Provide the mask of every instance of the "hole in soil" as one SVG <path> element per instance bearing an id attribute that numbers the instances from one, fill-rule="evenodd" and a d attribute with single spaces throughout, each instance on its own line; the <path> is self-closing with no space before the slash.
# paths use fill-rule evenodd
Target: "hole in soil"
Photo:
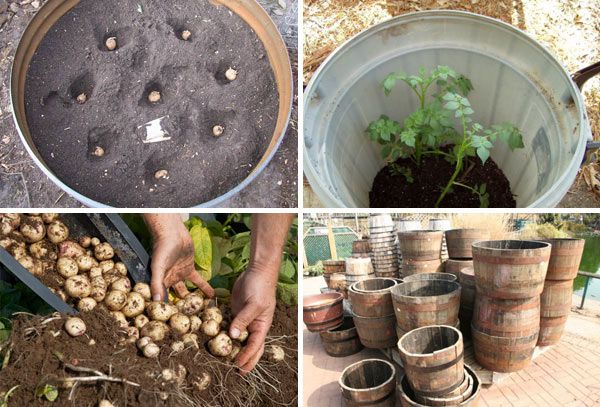
<path id="1" fill-rule="evenodd" d="M 207 134 L 211 138 L 215 138 L 215 135 L 213 133 L 213 128 L 216 126 L 220 126 L 224 128 L 224 133 L 218 138 L 224 137 L 231 133 L 234 127 L 233 127 L 235 119 L 237 113 L 233 110 L 219 110 L 209 109 L 205 114 L 202 120 L 200 127 L 202 131 L 202 134 Z"/>
<path id="2" fill-rule="evenodd" d="M 140 68 L 146 63 L 148 55 L 146 51 L 142 49 L 141 49 L 134 52 L 131 58 L 131 67 L 132 69 L 136 69 Z"/>
<path id="3" fill-rule="evenodd" d="M 226 71 L 230 68 L 236 69 L 236 67 L 232 65 L 232 61 L 228 60 L 222 60 L 217 64 L 210 64 L 207 68 L 211 73 L 214 77 L 218 84 L 223 85 L 227 85 L 232 82 L 225 76 Z"/>
<path id="4" fill-rule="evenodd" d="M 139 106 L 154 106 L 159 105 L 164 103 L 165 94 L 163 88 L 162 84 L 156 81 L 150 81 L 146 86 L 139 102 Z M 155 102 L 151 102 L 149 98 L 153 92 L 158 92 L 160 95 L 160 99 Z"/>
<path id="5" fill-rule="evenodd" d="M 191 36 L 186 40 L 189 42 L 193 42 L 194 38 L 194 32 L 189 24 L 186 24 L 185 20 L 175 19 L 172 18 L 167 20 L 167 24 L 171 27 L 175 36 L 180 40 L 184 41 L 183 34 L 186 30 L 190 32 Z"/>
<path id="6" fill-rule="evenodd" d="M 71 103 L 69 103 L 69 101 L 62 97 L 60 95 L 57 91 L 50 91 L 47 95 L 41 98 L 40 103 L 41 106 L 48 106 L 52 105 L 56 103 L 60 103 L 64 106 L 63 107 L 67 108 L 71 107 Z"/>
<path id="7" fill-rule="evenodd" d="M 107 128 L 100 128 L 96 127 L 91 130 L 88 134 L 88 160 L 101 160 L 106 158 L 110 152 L 114 142 L 115 138 L 115 134 Z M 100 147 L 103 151 L 102 156 L 94 155 L 98 147 Z"/>
<path id="8" fill-rule="evenodd" d="M 71 84 L 69 88 L 69 95 L 72 99 L 76 100 L 79 95 L 85 94 L 88 101 L 91 97 L 96 84 L 93 76 L 91 72 L 86 72 L 75 79 Z"/>
<path id="9" fill-rule="evenodd" d="M 120 28 L 108 32 L 104 31 L 97 33 L 96 37 L 98 42 L 98 50 L 105 52 L 113 52 L 122 48 L 129 44 L 131 41 L 131 28 Z M 108 48 L 107 50 L 106 41 L 112 37 L 116 38 L 117 46 L 115 50 L 111 51 Z"/>

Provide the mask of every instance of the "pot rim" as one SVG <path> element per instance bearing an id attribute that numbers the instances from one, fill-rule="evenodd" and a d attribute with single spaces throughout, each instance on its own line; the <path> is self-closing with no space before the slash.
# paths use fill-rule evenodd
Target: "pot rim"
<path id="1" fill-rule="evenodd" d="M 288 49 L 279 30 L 265 9 L 256 0 L 247 0 L 253 2 L 259 7 L 260 11 L 277 34 L 276 41 L 284 48 L 288 63 L 283 74 L 289 81 L 290 87 L 290 95 L 289 100 L 283 99 L 279 91 L 280 105 L 282 100 L 290 105 L 284 117 L 284 124 L 279 135 L 276 136 L 276 141 L 271 151 L 267 148 L 258 164 L 250 174 L 227 192 L 208 201 L 192 206 L 194 208 L 206 208 L 215 207 L 238 194 L 257 178 L 271 162 L 281 145 L 288 129 L 293 109 L 294 89 L 294 81 Z M 33 146 L 33 139 L 30 144 L 22 130 L 17 114 L 17 105 L 14 87 L 17 75 L 15 71 L 17 62 L 17 55 L 22 46 L 25 35 L 38 14 L 43 13 L 45 7 L 49 7 L 51 1 L 42 5 L 28 24 L 20 36 L 15 54 L 10 68 L 9 81 L 10 107 L 14 124 L 22 144 L 32 160 L 41 171 L 59 188 L 84 205 L 91 208 L 117 208 L 95 200 L 86 196 L 72 188 L 60 179 L 37 153 L 37 147 Z M 225 7 L 237 15 L 254 31 L 248 22 L 221 0 L 217 0 L 217 4 Z M 71 6 L 62 16 L 71 11 Z M 264 44 L 258 35 L 259 40 Z M 42 36 L 45 37 L 47 33 Z"/>
<path id="2" fill-rule="evenodd" d="M 544 250 L 551 249 L 552 246 L 551 243 L 540 240 L 529 240 L 507 239 L 501 239 L 497 240 L 485 240 L 472 243 L 473 254 L 475 257 L 475 249 L 490 251 L 495 251 L 498 253 L 502 252 L 515 253 L 521 252 L 524 250 Z M 511 244 L 514 243 L 522 242 L 538 244 L 538 247 L 524 248 L 502 248 L 488 247 L 483 245 L 492 242 L 503 242 Z"/>
<path id="3" fill-rule="evenodd" d="M 345 390 L 352 392 L 364 393 L 382 389 L 383 388 L 388 385 L 391 381 L 396 379 L 396 370 L 392 363 L 388 362 L 387 360 L 374 358 L 370 358 L 368 359 L 364 359 L 354 363 L 346 367 L 343 371 L 338 380 L 340 387 Z M 377 386 L 363 389 L 358 389 L 347 386 L 343 383 L 343 378 L 347 370 L 355 367 L 360 364 L 364 363 L 367 362 L 376 362 L 385 364 L 391 368 L 391 374 L 389 378 L 381 384 Z"/>
<path id="4" fill-rule="evenodd" d="M 400 351 L 406 355 L 415 358 L 428 358 L 433 356 L 433 355 L 448 351 L 452 348 L 456 347 L 460 345 L 463 346 L 463 339 L 462 332 L 456 328 L 448 325 L 431 325 L 414 329 L 404 334 L 398 341 L 397 346 Z M 452 331 L 456 334 L 458 334 L 456 341 L 453 344 L 429 353 L 416 353 L 408 352 L 403 345 L 402 342 L 412 334 L 414 334 L 418 331 L 427 330 L 440 327 L 443 329 Z"/>
<path id="5" fill-rule="evenodd" d="M 429 10 L 404 14 L 371 26 L 348 39 L 333 51 L 320 65 L 313 75 L 304 92 L 304 107 L 306 111 L 318 87 L 321 73 L 335 60 L 350 49 L 353 42 L 358 41 L 375 34 L 379 31 L 401 23 L 418 20 L 427 17 L 454 17 L 471 18 L 511 32 L 527 41 L 540 50 L 548 60 L 553 63 L 553 68 L 558 70 L 568 81 L 571 93 L 578 112 L 579 134 L 576 150 L 567 168 L 575 166 L 580 167 L 581 158 L 585 152 L 587 140 L 591 138 L 591 131 L 582 94 L 563 64 L 543 45 L 526 32 L 512 25 L 497 19 L 470 12 L 453 10 Z M 325 207 L 347 207 L 338 198 L 334 196 L 327 186 L 321 184 L 319 175 L 310 159 L 304 159 L 303 170 L 313 189 L 318 195 Z M 568 170 L 559 176 L 554 185 L 565 184 L 558 195 L 564 196 L 572 183 L 565 180 L 572 178 Z M 545 207 L 556 206 L 549 204 L 551 190 L 546 192 L 526 207 Z M 307 137 L 305 133 L 303 148 L 304 158 L 309 156 L 309 149 L 306 144 Z"/>

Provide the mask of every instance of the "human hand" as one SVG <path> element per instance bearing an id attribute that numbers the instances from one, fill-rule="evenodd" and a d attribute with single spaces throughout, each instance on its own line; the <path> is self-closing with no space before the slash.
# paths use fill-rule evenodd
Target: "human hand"
<path id="1" fill-rule="evenodd" d="M 208 297 L 214 297 L 214 289 L 199 275 L 194 266 L 194 247 L 193 242 L 187 230 L 179 217 L 168 214 L 157 215 L 151 218 L 145 217 L 153 236 L 153 253 L 151 267 L 152 274 L 151 285 L 152 296 L 154 301 L 163 301 L 165 289 L 172 287 L 181 299 L 190 294 L 183 281 L 189 280 L 199 288 Z"/>
<path id="2" fill-rule="evenodd" d="M 246 344 L 236 358 L 236 363 L 242 372 L 242 374 L 246 374 L 254 368 L 264 353 L 264 343 L 272 322 L 276 303 L 275 292 L 276 280 L 271 277 L 274 273 L 263 270 L 268 266 L 250 265 L 246 271 L 240 275 L 233 288 L 231 296 L 231 308 L 235 317 L 231 324 L 229 332 L 232 338 L 238 338 L 241 331 L 247 329 L 249 336 Z"/>

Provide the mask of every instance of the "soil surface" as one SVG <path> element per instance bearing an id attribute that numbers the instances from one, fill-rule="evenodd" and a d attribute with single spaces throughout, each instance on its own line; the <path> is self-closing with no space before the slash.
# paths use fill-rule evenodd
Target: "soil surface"
<path id="1" fill-rule="evenodd" d="M 283 347 L 286 353 L 285 360 L 276 364 L 262 359 L 252 373 L 243 378 L 230 361 L 213 357 L 201 345 L 199 350 L 189 348 L 176 355 L 170 355 L 169 338 L 165 339 L 158 359 L 149 359 L 141 356 L 134 344 L 118 345 L 119 340 L 125 336 L 111 315 L 101 310 L 79 315 L 87 325 L 86 335 L 75 338 L 69 337 L 63 329 L 64 315 L 53 314 L 58 318 L 43 324 L 45 317 L 19 317 L 15 322 L 11 339 L 12 349 L 9 363 L 0 376 L 0 393 L 19 385 L 9 400 L 9 405 L 22 406 L 43 404 L 34 395 L 37 386 L 47 384 L 58 385 L 63 378 L 89 376 L 85 373 L 75 372 L 64 364 L 94 369 L 117 378 L 122 378 L 141 385 L 139 387 L 118 383 L 80 383 L 71 389 L 59 388 L 59 396 L 52 406 L 96 406 L 100 400 L 107 399 L 117 406 L 238 406 L 259 405 L 263 406 L 292 405 L 297 404 L 297 308 L 278 305 L 267 342 Z M 163 368 L 177 368 L 181 363 L 187 370 L 186 380 L 180 385 L 167 382 L 160 375 Z M 201 373 L 208 373 L 212 378 L 212 385 L 206 390 L 200 391 L 192 384 Z M 200 342 L 205 343 L 209 339 L 200 334 Z M 165 402 L 161 398 L 161 393 L 169 396 Z M 92 338 L 96 344 L 90 345 Z"/>
<path id="2" fill-rule="evenodd" d="M 451 178 L 455 168 L 447 161 L 437 157 L 425 156 L 419 168 L 411 159 L 400 159 L 396 161 L 397 166 L 410 168 L 414 182 L 409 183 L 403 175 L 395 175 L 390 172 L 389 167 L 385 167 L 376 175 L 370 194 L 370 208 L 433 208 L 441 193 Z M 494 161 L 489 159 L 484 166 L 479 160 L 474 159 L 466 163 L 462 174 L 458 177 L 457 182 L 473 187 L 477 185 L 486 184 L 486 189 L 489 194 L 489 207 L 504 208 L 516 208 L 516 202 L 510 190 L 510 184 L 504 174 Z M 443 208 L 480 208 L 479 196 L 464 187 L 455 187 L 450 191 L 439 206 Z"/>
<path id="3" fill-rule="evenodd" d="M 84 0 L 56 23 L 40 45 L 30 64 L 26 89 L 26 106 L 30 130 L 42 156 L 55 173 L 74 189 L 91 198 L 109 205 L 123 207 L 168 207 L 191 206 L 208 201 L 232 189 L 252 171 L 268 147 L 277 119 L 278 99 L 273 73 L 262 44 L 247 24 L 223 7 L 215 7 L 207 1 L 181 0 L 167 3 L 157 0 L 98 1 Z M 146 144 L 148 123 L 161 118 L 170 140 Z M 118 48 L 111 52 L 104 45 L 108 37 L 116 37 Z M 230 67 L 238 70 L 237 80 L 231 81 L 224 74 Z M 152 104 L 147 97 L 153 90 L 161 93 L 160 101 Z M 226 130 L 220 138 L 213 135 L 213 126 L 222 125 Z M 185 29 L 193 34 L 187 42 L 180 37 Z M 155 173 L 162 170 L 169 171 L 167 176 L 156 180 Z M 98 146 L 105 150 L 102 158 L 92 154 Z M 86 94 L 86 103 L 77 103 L 80 94 Z"/>

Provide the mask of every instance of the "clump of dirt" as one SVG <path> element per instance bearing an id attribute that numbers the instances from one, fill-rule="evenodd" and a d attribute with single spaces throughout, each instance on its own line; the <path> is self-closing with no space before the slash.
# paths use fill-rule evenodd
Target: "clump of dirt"
<path id="1" fill-rule="evenodd" d="M 178 354 L 171 354 L 169 337 L 162 343 L 160 355 L 156 360 L 143 357 L 134 344 L 120 345 L 118 341 L 126 336 L 111 315 L 102 310 L 79 314 L 87 326 L 86 335 L 74 338 L 67 335 L 63 328 L 65 315 L 55 314 L 49 317 L 35 317 L 21 316 L 14 321 L 13 333 L 10 340 L 11 353 L 9 363 L 0 376 L 0 393 L 18 385 L 9 400 L 9 405 L 21 406 L 32 405 L 40 401 L 35 395 L 35 390 L 39 385 L 49 384 L 59 386 L 59 396 L 53 405 L 96 405 L 101 399 L 108 399 L 116 405 L 139 406 L 239 406 L 258 405 L 265 406 L 294 405 L 297 399 L 297 362 L 296 308 L 278 305 L 267 343 L 276 344 L 284 348 L 286 352 L 285 361 L 275 364 L 262 359 L 250 374 L 242 377 L 231 361 L 214 357 L 202 346 L 197 350 L 190 347 Z M 95 369 L 110 376 L 139 384 L 139 386 L 108 382 L 80 382 L 71 388 L 65 388 L 62 384 L 65 378 L 83 377 L 87 374 L 73 371 L 68 365 Z M 180 385 L 166 382 L 161 375 L 163 368 L 176 368 L 182 364 L 187 370 L 186 380 Z M 202 373 L 208 373 L 212 380 L 211 387 L 200 392 L 193 383 Z M 206 344 L 209 338 L 199 333 L 199 342 Z"/>
<path id="2" fill-rule="evenodd" d="M 44 160 L 55 174 L 76 191 L 99 202 L 116 207 L 189 207 L 210 201 L 235 187 L 254 170 L 270 143 L 277 119 L 279 99 L 273 72 L 263 45 L 253 30 L 237 15 L 206 0 L 108 0 L 102 1 L 82 0 L 55 24 L 43 39 L 30 64 L 25 91 L 27 119 L 33 140 Z M 231 69 L 238 71 L 235 80 L 227 79 L 226 72 Z M 213 135 L 214 126 L 222 126 L 223 134 L 218 138 Z M 181 35 L 185 30 L 192 34 L 186 41 Z M 161 171 L 169 175 L 158 179 L 154 175 Z M 108 47 L 107 43 L 111 38 L 116 43 Z"/>
<path id="3" fill-rule="evenodd" d="M 375 177 L 370 195 L 370 208 L 433 208 L 441 193 L 451 178 L 455 168 L 446 160 L 432 156 L 424 156 L 421 166 L 417 166 L 412 159 L 399 159 L 395 162 L 398 166 L 410 169 L 413 179 L 412 183 L 408 182 L 404 175 L 393 173 L 387 165 Z M 493 160 L 489 159 L 484 166 L 479 159 L 466 163 L 462 174 L 458 177 L 457 181 L 471 187 L 484 184 L 489 195 L 489 207 L 504 208 L 516 208 L 516 202 L 510 188 L 510 183 L 502 171 Z M 455 186 L 451 192 L 447 194 L 440 206 L 446 208 L 477 208 L 481 207 L 479 196 L 466 188 Z"/>

